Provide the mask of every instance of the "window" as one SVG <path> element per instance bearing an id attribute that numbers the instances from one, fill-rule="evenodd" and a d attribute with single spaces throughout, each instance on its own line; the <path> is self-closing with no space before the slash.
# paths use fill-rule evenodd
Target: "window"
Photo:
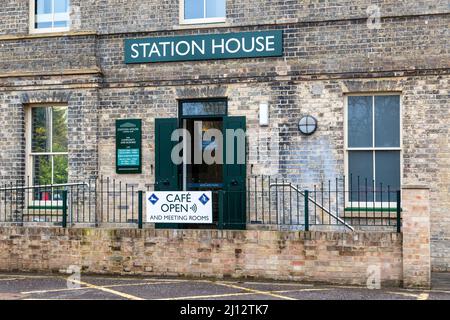
<path id="1" fill-rule="evenodd" d="M 226 116 L 227 112 L 227 100 L 217 99 L 219 100 L 210 99 L 212 100 L 195 100 L 189 101 L 189 100 L 181 102 L 181 116 Z"/>
<path id="2" fill-rule="evenodd" d="M 180 0 L 180 22 L 183 24 L 212 23 L 225 22 L 226 18 L 226 0 Z"/>
<path id="3" fill-rule="evenodd" d="M 396 202 L 395 191 L 400 190 L 401 172 L 401 138 L 400 95 L 376 95 L 374 96 L 347 96 L 347 175 L 350 201 L 391 202 Z"/>
<path id="4" fill-rule="evenodd" d="M 30 108 L 29 117 L 28 168 L 28 172 L 32 184 L 36 186 L 39 185 L 63 184 L 68 182 L 68 136 L 67 107 L 63 106 L 34 106 Z M 34 200 L 60 200 L 60 195 L 53 195 L 49 192 L 40 191 L 34 195 Z"/>
<path id="5" fill-rule="evenodd" d="M 30 15 L 31 19 L 31 32 L 55 32 L 68 31 L 70 27 L 70 0 L 31 0 L 31 10 Z"/>

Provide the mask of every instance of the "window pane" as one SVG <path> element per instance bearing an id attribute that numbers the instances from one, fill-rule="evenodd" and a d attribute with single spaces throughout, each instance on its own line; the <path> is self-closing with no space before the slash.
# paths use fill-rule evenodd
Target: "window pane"
<path id="1" fill-rule="evenodd" d="M 67 152 L 68 148 L 67 149 L 68 143 L 68 134 L 67 111 L 67 107 L 53 107 L 53 116 L 52 114 L 53 121 L 52 130 L 53 128 L 52 145 L 52 152 Z"/>
<path id="2" fill-rule="evenodd" d="M 55 0 L 54 6 L 55 8 L 55 13 L 58 13 L 67 12 L 69 7 L 69 0 Z"/>
<path id="3" fill-rule="evenodd" d="M 373 110 L 372 105 L 372 96 L 348 96 L 348 147 L 372 147 L 372 133 L 373 129 L 372 124 L 372 114 Z"/>
<path id="4" fill-rule="evenodd" d="M 38 14 L 48 14 L 52 13 L 52 0 L 36 0 L 35 5 L 35 13 Z"/>
<path id="5" fill-rule="evenodd" d="M 389 198 L 387 191 L 389 185 L 389 190 L 395 191 L 400 189 L 400 151 L 375 151 L 375 166 L 376 177 L 377 201 L 381 201 L 386 202 L 389 200 L 394 203 L 396 200 L 394 193 L 390 193 Z"/>
<path id="6" fill-rule="evenodd" d="M 38 107 L 36 108 L 32 108 L 32 137 L 31 146 L 32 152 L 49 152 L 51 147 L 50 144 L 50 116 L 51 108 L 47 107 Z"/>
<path id="7" fill-rule="evenodd" d="M 400 97 L 392 95 L 393 96 L 375 96 L 375 143 L 376 147 L 400 147 Z"/>
<path id="8" fill-rule="evenodd" d="M 53 26 L 56 28 L 61 27 L 67 27 L 69 23 L 70 18 L 68 13 L 58 13 L 54 15 L 54 22 Z"/>
<path id="9" fill-rule="evenodd" d="M 34 186 L 39 186 L 50 185 L 52 181 L 52 169 L 51 156 L 47 155 L 43 155 L 41 156 L 33 156 L 33 173 L 32 182 Z M 51 188 L 37 188 L 33 190 L 33 200 L 44 201 L 48 201 L 52 200 Z"/>
<path id="10" fill-rule="evenodd" d="M 199 101 L 195 102 L 182 102 L 182 116 L 191 116 L 222 115 L 226 115 L 227 111 L 227 101 Z"/>
<path id="11" fill-rule="evenodd" d="M 54 170 L 53 172 L 54 176 L 53 178 L 54 184 L 63 184 L 68 182 L 68 156 L 66 155 L 57 155 L 53 156 L 53 165 Z"/>
<path id="12" fill-rule="evenodd" d="M 184 0 L 184 18 L 187 19 L 195 19 L 204 18 L 204 0 Z"/>
<path id="13" fill-rule="evenodd" d="M 52 22 L 45 22 L 43 23 L 37 23 L 35 24 L 35 28 L 51 28 L 52 26 Z"/>
<path id="14" fill-rule="evenodd" d="M 348 156 L 349 164 L 349 175 L 350 201 L 373 201 L 373 155 L 372 151 L 351 151 Z"/>
<path id="15" fill-rule="evenodd" d="M 54 27 L 57 28 L 66 27 L 68 26 L 68 22 L 66 21 L 55 21 L 54 23 Z"/>
<path id="16" fill-rule="evenodd" d="M 215 17 L 225 17 L 226 15 L 226 1 L 224 0 L 206 0 L 206 17 L 210 18 Z"/>
<path id="17" fill-rule="evenodd" d="M 43 156 L 33 156 L 33 185 L 47 185 L 51 184 L 52 180 L 52 171 L 51 156 L 45 155 L 41 155 Z"/>
<path id="18" fill-rule="evenodd" d="M 51 23 L 53 20 L 53 14 L 40 14 L 36 16 L 36 23 L 40 24 L 47 23 Z"/>

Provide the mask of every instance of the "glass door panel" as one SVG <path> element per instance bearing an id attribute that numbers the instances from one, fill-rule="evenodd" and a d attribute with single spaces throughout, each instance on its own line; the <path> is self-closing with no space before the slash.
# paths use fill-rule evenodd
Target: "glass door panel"
<path id="1" fill-rule="evenodd" d="M 183 189 L 190 191 L 212 191 L 213 201 L 213 219 L 214 225 L 189 225 L 189 228 L 207 228 L 216 227 L 219 219 L 218 191 L 223 189 L 223 167 L 221 153 L 222 155 L 222 143 L 213 137 L 206 140 L 202 138 L 208 130 L 217 130 L 222 136 L 222 131 L 223 123 L 222 118 L 212 118 L 192 119 L 183 119 L 183 126 L 190 135 L 184 138 L 185 144 L 185 148 L 190 148 L 190 152 L 185 153 L 183 168 Z M 206 163 L 203 156 L 205 151 L 211 155 L 212 159 L 216 158 L 218 160 L 210 164 Z M 190 138 L 190 143 L 185 142 Z"/>

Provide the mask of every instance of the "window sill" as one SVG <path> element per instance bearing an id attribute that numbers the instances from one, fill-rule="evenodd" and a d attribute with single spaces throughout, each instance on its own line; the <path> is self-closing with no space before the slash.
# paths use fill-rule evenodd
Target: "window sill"
<path id="1" fill-rule="evenodd" d="M 180 25 L 191 24 L 204 24 L 219 23 L 223 23 L 227 21 L 226 17 L 217 17 L 215 18 L 207 18 L 189 19 L 185 19 L 181 18 L 180 21 Z"/>
<path id="2" fill-rule="evenodd" d="M 39 34 L 58 33 L 69 32 L 71 31 L 70 28 L 66 27 L 68 28 L 45 28 L 35 29 L 33 28 L 29 30 L 29 33 L 32 34 Z"/>
<path id="3" fill-rule="evenodd" d="M 226 19 L 195 19 L 193 20 L 184 20 L 180 21 L 178 25 L 174 25 L 173 28 L 176 29 L 186 29 L 201 28 L 222 27 L 226 27 L 230 26 Z"/>

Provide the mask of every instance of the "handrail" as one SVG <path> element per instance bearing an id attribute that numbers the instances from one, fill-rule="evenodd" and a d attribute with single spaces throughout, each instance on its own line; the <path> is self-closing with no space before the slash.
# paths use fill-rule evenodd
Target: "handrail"
<path id="1" fill-rule="evenodd" d="M 12 185 L 9 187 L 4 187 L 0 188 L 1 191 L 23 190 L 33 189 L 50 188 L 60 187 L 77 186 L 90 186 L 89 183 L 84 182 L 82 183 L 76 183 L 58 184 L 48 185 L 22 186 L 18 186 Z"/>
<path id="2" fill-rule="evenodd" d="M 317 206 L 329 215 L 341 223 L 346 227 L 354 232 L 354 228 L 342 219 L 335 214 L 331 212 L 323 206 L 315 201 L 312 197 L 308 197 L 309 201 L 310 201 L 315 205 Z M 280 186 L 287 186 L 303 196 L 305 195 L 304 192 L 299 189 L 294 185 L 290 183 L 270 183 L 269 188 Z"/>

